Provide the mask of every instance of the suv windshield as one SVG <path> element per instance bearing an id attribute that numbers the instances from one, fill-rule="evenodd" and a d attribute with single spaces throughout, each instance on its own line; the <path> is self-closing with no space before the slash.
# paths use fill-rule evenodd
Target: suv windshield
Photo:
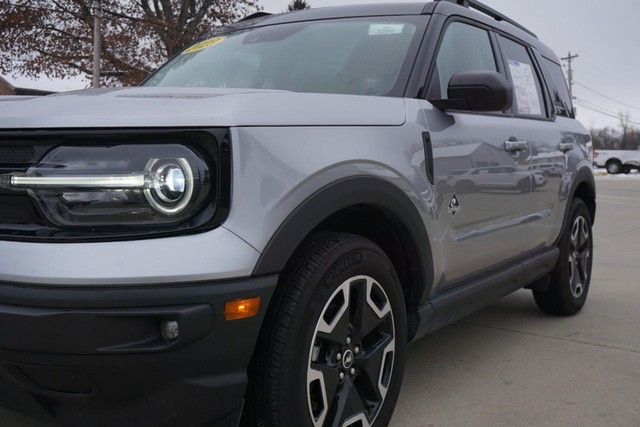
<path id="1" fill-rule="evenodd" d="M 419 37 L 426 23 L 426 16 L 394 17 L 388 18 L 365 18 L 302 22 L 260 27 L 209 38 L 188 48 L 169 62 L 146 81 L 142 86 L 237 88 L 269 89 L 302 92 L 331 93 L 369 95 L 402 95 L 412 58 L 419 42 Z"/>

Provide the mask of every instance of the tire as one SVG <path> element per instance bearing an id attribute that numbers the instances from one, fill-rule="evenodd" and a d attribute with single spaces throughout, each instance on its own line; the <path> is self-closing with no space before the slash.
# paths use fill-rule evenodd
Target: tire
<path id="1" fill-rule="evenodd" d="M 605 166 L 608 173 L 613 175 L 621 173 L 623 169 L 620 161 L 616 159 L 612 159 L 608 161 L 607 162 Z"/>
<path id="2" fill-rule="evenodd" d="M 522 194 L 527 193 L 531 191 L 529 180 L 525 179 L 523 179 L 517 183 L 517 187 Z"/>
<path id="3" fill-rule="evenodd" d="M 565 316 L 573 315 L 582 309 L 586 301 L 590 284 L 593 259 L 593 239 L 591 215 L 586 205 L 581 199 L 577 198 L 572 201 L 569 226 L 559 242 L 560 253 L 558 262 L 551 275 L 551 280 L 547 291 L 533 291 L 534 298 L 539 308 L 546 313 Z"/>
<path id="4" fill-rule="evenodd" d="M 250 372 L 250 382 L 242 425 L 275 427 L 362 426 L 386 427 L 391 419 L 402 381 L 407 339 L 404 299 L 396 272 L 384 252 L 372 242 L 359 236 L 340 233 L 318 233 L 303 244 L 290 261 L 268 312 Z"/>

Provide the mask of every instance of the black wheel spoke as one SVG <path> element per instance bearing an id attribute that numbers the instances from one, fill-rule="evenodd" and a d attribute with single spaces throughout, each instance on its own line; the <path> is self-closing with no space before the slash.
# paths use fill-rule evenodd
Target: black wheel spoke
<path id="1" fill-rule="evenodd" d="M 336 410 L 335 417 L 329 425 L 332 427 L 342 427 L 345 422 L 346 421 L 355 416 L 364 412 L 365 408 L 363 403 L 351 379 L 349 378 L 345 380 L 345 384 L 337 395 L 336 404 Z"/>
<path id="2" fill-rule="evenodd" d="M 384 397 L 381 392 L 379 385 L 382 370 L 387 348 L 393 339 L 391 335 L 384 335 L 374 346 L 363 350 L 356 360 L 357 371 L 359 376 L 359 384 L 368 389 L 370 393 L 364 393 L 366 399 L 370 399 L 375 396 L 375 398 L 380 399 Z"/>
<path id="3" fill-rule="evenodd" d="M 380 311 L 378 307 L 373 306 L 367 291 L 367 283 L 363 283 L 353 288 L 351 306 L 351 321 L 353 332 L 353 340 L 358 343 L 374 331 L 383 321 L 385 316 L 381 317 L 375 310 Z"/>
<path id="4" fill-rule="evenodd" d="M 578 254 L 577 261 L 577 268 L 580 278 L 583 283 L 587 280 L 588 276 L 589 249 L 585 249 Z"/>
<path id="5" fill-rule="evenodd" d="M 337 370 L 334 366 L 330 366 L 322 364 L 312 363 L 311 370 L 317 371 L 322 375 L 324 386 L 324 397 L 326 400 L 326 409 L 329 410 L 334 403 L 340 385 L 340 381 Z"/>

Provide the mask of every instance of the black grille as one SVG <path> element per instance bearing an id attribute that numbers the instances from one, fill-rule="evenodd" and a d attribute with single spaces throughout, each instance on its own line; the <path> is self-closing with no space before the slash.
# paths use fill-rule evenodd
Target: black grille
<path id="1" fill-rule="evenodd" d="M 35 149 L 31 146 L 0 146 L 0 163 L 7 164 L 23 163 L 27 163 L 31 162 L 35 154 Z"/>
<path id="2" fill-rule="evenodd" d="M 28 198 L 20 197 L 0 197 L 0 223 L 9 224 L 34 224 L 41 223 L 42 221 L 35 208 Z"/>

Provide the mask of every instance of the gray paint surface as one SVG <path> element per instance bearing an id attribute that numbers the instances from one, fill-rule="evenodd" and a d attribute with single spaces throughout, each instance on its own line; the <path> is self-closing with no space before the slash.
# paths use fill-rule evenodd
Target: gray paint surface
<path id="1" fill-rule="evenodd" d="M 221 226 L 210 232 L 198 235 L 134 241 L 94 243 L 36 243 L 0 241 L 0 281 L 40 284 L 89 286 L 109 284 L 120 285 L 189 282 L 249 276 L 260 254 L 255 249 Z"/>
<path id="2" fill-rule="evenodd" d="M 271 126 L 291 126 L 350 125 L 395 126 L 403 124 L 405 119 L 402 99 L 365 96 L 297 93 L 246 89 L 182 88 L 158 88 L 157 87 L 103 89 L 69 92 L 37 98 L 9 99 L 0 103 L 0 129 L 49 128 L 53 129 L 131 127 L 135 128 L 160 127 Z"/>

